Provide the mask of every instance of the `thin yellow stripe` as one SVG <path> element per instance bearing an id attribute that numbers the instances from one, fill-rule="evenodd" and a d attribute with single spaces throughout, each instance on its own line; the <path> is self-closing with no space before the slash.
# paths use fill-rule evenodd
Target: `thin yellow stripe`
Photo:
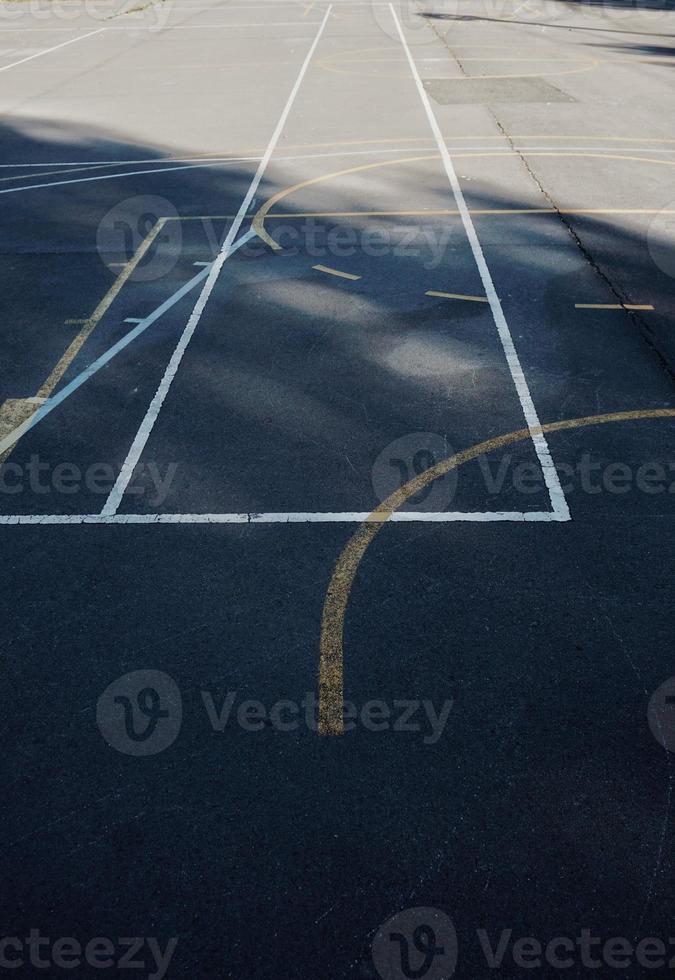
<path id="1" fill-rule="evenodd" d="M 425 293 L 426 296 L 445 298 L 475 302 L 486 303 L 489 301 L 486 297 L 457 294 L 446 292 L 430 290 Z"/>
<path id="2" fill-rule="evenodd" d="M 580 303 L 575 303 L 575 308 L 580 309 L 618 310 L 650 311 L 654 311 L 654 306 L 647 304 L 640 305 L 638 304 L 602 304 Z"/>
<path id="3" fill-rule="evenodd" d="M 335 276 L 355 281 L 361 279 L 361 276 L 356 275 L 338 270 L 318 264 L 311 267 L 314 269 L 334 276 Z"/>

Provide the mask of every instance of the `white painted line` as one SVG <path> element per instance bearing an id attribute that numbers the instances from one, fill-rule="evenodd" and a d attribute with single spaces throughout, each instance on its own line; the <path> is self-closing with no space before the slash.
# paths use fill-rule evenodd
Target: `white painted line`
<path id="1" fill-rule="evenodd" d="M 59 44 L 40 51 L 10 64 L 0 67 L 0 73 L 32 60 L 89 37 L 99 34 L 107 29 L 104 27 L 99 29 L 95 30 L 68 40 Z"/>
<path id="2" fill-rule="evenodd" d="M 49 181 L 36 184 L 24 185 L 0 190 L 0 194 L 19 193 L 34 190 L 90 182 L 119 179 L 147 174 L 157 174 L 178 171 L 232 165 L 237 163 L 248 162 L 258 163 L 261 159 L 259 155 L 248 157 L 227 157 L 206 160 L 192 164 L 132 171 L 118 172 L 111 174 L 67 179 L 59 181 Z M 367 156 L 375 154 L 386 154 L 402 152 L 422 152 L 429 147 L 409 147 L 404 150 L 396 149 L 336 152 L 315 154 L 307 154 L 278 157 L 278 162 L 291 161 L 320 158 L 331 158 L 337 156 Z M 58 166 L 72 166 L 69 162 Z M 26 174 L 26 179 L 30 178 L 30 174 Z M 137 161 L 141 163 L 146 161 Z"/>
<path id="3" fill-rule="evenodd" d="M 105 175 L 45 182 L 37 184 L 19 186 L 0 190 L 0 194 L 18 193 L 32 190 L 89 182 L 117 179 L 145 174 L 153 174 L 170 172 L 180 170 L 186 170 L 202 168 L 213 166 L 222 166 L 230 162 L 256 162 L 259 157 L 251 157 L 238 160 L 223 161 L 149 169 Z"/>
<path id="4" fill-rule="evenodd" d="M 208 262 L 205 262 L 201 261 L 199 262 L 195 262 L 192 264 L 196 267 L 203 267 L 208 266 L 212 263 Z"/>
<path id="5" fill-rule="evenodd" d="M 137 324 L 143 322 L 143 318 L 127 318 L 122 322 L 127 323 Z"/>
<path id="6" fill-rule="evenodd" d="M 177 171 L 231 165 L 243 162 L 259 162 L 260 156 L 234 157 L 210 158 L 192 164 L 184 162 L 177 166 L 118 172 L 111 174 L 67 179 L 13 187 L 0 190 L 0 194 L 20 193 L 38 189 L 98 181 L 119 179 L 147 174 L 158 174 Z M 390 149 L 376 149 L 353 151 L 334 151 L 326 153 L 277 156 L 274 163 L 290 162 L 309 159 L 368 156 L 428 151 L 428 146 L 410 146 Z M 71 161 L 51 164 L 0 164 L 0 169 L 15 169 L 41 166 L 48 167 L 75 167 L 81 165 L 89 165 L 99 167 L 112 166 L 113 162 L 104 162 L 93 164 L 89 161 Z M 563 152 L 604 150 L 610 153 L 613 147 L 520 147 L 503 153 L 532 152 L 544 150 L 553 154 L 559 150 Z M 647 213 L 662 214 L 673 213 L 671 209 L 613 209 L 618 213 Z M 477 152 L 491 152 L 495 147 L 463 147 L 456 147 L 466 154 Z M 121 166 L 142 164 L 150 161 L 139 160 L 135 161 L 119 161 L 114 163 Z M 646 148 L 622 148 L 622 152 L 638 152 Z M 653 150 L 649 148 L 649 152 L 675 153 L 675 150 Z M 612 213 L 612 209 L 598 209 L 598 213 Z M 582 209 L 592 214 L 594 209 Z M 201 158 L 185 158 L 185 160 L 198 160 Z M 25 174 L 25 180 L 30 179 L 30 174 Z M 169 160 L 178 158 L 159 158 Z M 16 179 L 23 179 L 20 174 Z"/>
<path id="7" fill-rule="evenodd" d="M 303 523 L 361 523 L 367 519 L 372 511 L 358 512 L 312 512 L 264 513 L 154 514 L 20 515 L 0 515 L 0 525 L 77 525 L 88 524 L 111 525 L 210 524 L 280 524 Z M 389 522 L 434 522 L 439 523 L 462 522 L 557 522 L 565 519 L 558 514 L 553 512 L 414 512 L 397 511 L 389 517 Z"/>
<path id="8" fill-rule="evenodd" d="M 207 165 L 223 162 L 259 161 L 260 156 L 252 156 L 238 157 L 214 156 L 178 157 L 173 156 L 125 160 L 82 160 L 76 161 L 5 163 L 0 164 L 0 170 L 5 169 L 73 167 L 89 166 L 98 167 L 152 164 L 167 162 L 180 163 L 199 163 Z M 675 154 L 675 149 L 646 146 L 627 147 L 607 146 L 578 146 L 542 144 L 533 146 L 519 145 L 514 148 L 513 153 L 544 151 L 579 151 L 616 153 L 618 148 L 622 152 L 641 152 Z M 334 150 L 329 153 L 277 156 L 276 161 L 307 159 L 338 156 L 352 156 L 385 154 L 422 151 L 430 148 L 426 146 L 401 146 L 387 149 L 377 148 L 356 151 L 344 150 Z M 452 148 L 463 153 L 473 152 L 493 151 L 498 147 L 494 143 L 489 145 L 472 145 L 461 144 Z M 655 213 L 669 213 L 668 209 L 653 209 Z M 420 142 L 433 143 L 433 140 L 420 137 Z M 456 138 L 447 136 L 446 140 L 451 141 Z M 367 145 L 369 141 L 365 138 L 362 143 Z M 636 209 L 643 213 L 646 209 Z M 25 179 L 29 178 L 31 174 L 26 174 Z M 150 171 L 137 171 L 141 173 Z"/>
<path id="9" fill-rule="evenodd" d="M 408 61 L 414 81 L 438 147 L 442 160 L 492 312 L 495 323 L 527 425 L 531 429 L 540 427 L 540 422 L 487 264 L 449 152 L 415 64 L 393 4 L 389 3 L 389 7 Z M 542 470 L 549 494 L 553 511 L 566 521 L 570 519 L 569 510 L 544 434 L 534 434 L 532 439 Z"/>
<path id="10" fill-rule="evenodd" d="M 332 10 L 332 4 L 330 4 L 307 54 L 273 133 L 244 198 L 223 243 L 221 250 L 209 270 L 207 278 L 186 326 L 167 366 L 165 373 L 138 431 L 113 488 L 102 510 L 103 516 L 116 513 L 136 465 L 144 449 L 188 345 L 200 320 L 206 305 L 224 264 L 231 252 L 234 239 L 247 213 L 269 161 L 276 146 L 311 60 Z"/>

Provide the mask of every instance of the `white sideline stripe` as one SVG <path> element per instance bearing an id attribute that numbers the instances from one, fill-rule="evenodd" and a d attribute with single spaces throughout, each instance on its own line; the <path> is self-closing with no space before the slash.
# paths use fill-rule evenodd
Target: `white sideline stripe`
<path id="1" fill-rule="evenodd" d="M 26 185 L 0 190 L 0 194 L 8 194 L 39 189 L 89 182 L 117 179 L 144 174 L 153 174 L 184 170 L 203 168 L 211 166 L 222 166 L 230 162 L 256 162 L 259 157 L 251 157 L 203 163 L 160 168 L 146 169 L 138 171 L 114 173 L 114 174 L 44 182 L 38 184 Z M 31 175 L 27 174 L 26 179 Z"/>
<path id="2" fill-rule="evenodd" d="M 258 161 L 260 156 L 246 157 L 218 156 L 203 157 L 163 157 L 127 160 L 91 160 L 48 162 L 35 162 L 0 164 L 0 169 L 36 168 L 94 166 L 99 167 L 137 165 L 164 162 L 183 163 L 191 163 L 200 162 L 206 165 L 214 163 Z M 277 161 L 305 159 L 323 157 L 410 152 L 422 151 L 430 147 L 413 147 L 408 146 L 389 149 L 378 149 L 354 151 L 338 150 L 327 153 L 286 156 L 276 156 Z M 618 146 L 586 146 L 549 145 L 515 146 L 512 152 L 559 151 L 603 151 L 615 153 Z M 621 146 L 619 151 L 624 152 L 675 153 L 675 149 L 644 146 L 639 147 Z M 484 145 L 459 145 L 453 148 L 465 152 L 499 150 L 500 144 Z M 434 142 L 421 137 L 421 142 Z M 31 174 L 25 174 L 27 180 Z"/>
<path id="3" fill-rule="evenodd" d="M 38 184 L 24 185 L 0 190 L 0 194 L 7 194 L 88 182 L 118 179 L 134 176 L 222 166 L 245 162 L 258 162 L 262 159 L 259 155 L 247 157 L 227 157 L 203 160 L 203 162 L 168 167 L 119 172 L 107 175 L 100 175 L 53 181 L 42 182 Z M 365 156 L 390 153 L 426 151 L 429 147 L 408 147 L 404 149 L 397 149 L 354 151 L 343 151 L 327 153 L 281 156 L 277 158 L 277 162 L 292 161 L 320 158 L 331 158 L 337 156 Z M 44 166 L 75 166 L 74 162 L 65 164 L 50 164 Z M 40 166 L 31 164 L 15 166 Z M 26 174 L 24 179 L 30 179 L 30 174 Z M 104 166 L 104 164 L 94 164 L 91 166 Z M 138 161 L 134 163 L 142 163 L 147 161 Z"/>
<path id="4" fill-rule="evenodd" d="M 521 405 L 526 422 L 530 429 L 537 428 L 541 425 L 489 270 L 454 168 L 451 157 L 418 72 L 393 4 L 389 3 L 389 7 L 408 61 L 418 93 L 422 102 L 442 160 L 469 242 L 485 291 L 509 368 Z M 553 511 L 566 521 L 570 519 L 569 510 L 544 434 L 535 434 L 531 436 L 538 457 L 549 494 Z"/>
<path id="5" fill-rule="evenodd" d="M 158 174 L 175 171 L 224 166 L 245 162 L 259 162 L 260 156 L 228 157 L 209 159 L 196 163 L 183 163 L 178 166 L 119 172 L 107 175 L 99 175 L 24 185 L 0 190 L 0 194 L 9 194 L 74 184 L 117 179 L 147 174 Z M 276 157 L 276 163 L 291 162 L 300 160 L 355 156 L 368 156 L 428 151 L 428 146 L 352 151 L 336 151 L 328 153 L 281 156 Z M 545 150 L 554 153 L 558 150 L 569 152 L 579 151 L 615 153 L 615 148 L 611 147 L 518 147 L 509 152 L 517 153 L 534 152 Z M 103 163 L 91 164 L 91 161 L 44 164 L 45 167 L 66 167 L 90 164 L 94 167 L 104 167 L 113 164 Z M 488 151 L 494 150 L 495 146 L 475 147 L 456 147 L 464 153 Z M 41 164 L 0 164 L 0 169 L 17 169 L 23 167 L 37 167 Z M 644 147 L 622 147 L 621 152 L 636 152 L 645 151 Z M 141 164 L 149 161 L 120 161 L 117 165 Z M 648 152 L 675 153 L 672 149 L 662 150 L 650 148 Z M 30 173 L 12 179 L 30 179 Z"/>
<path id="6" fill-rule="evenodd" d="M 0 72 L 3 72 L 22 64 L 79 41 L 100 33 L 108 29 L 104 27 L 68 40 L 56 45 L 33 54 L 10 64 L 0 67 Z"/>
<path id="7" fill-rule="evenodd" d="M 139 514 L 38 515 L 0 515 L 0 525 L 75 525 L 90 524 L 109 525 L 210 524 L 354 523 L 362 523 L 371 515 L 371 511 L 358 512 L 307 512 L 269 513 Z M 540 512 L 413 512 L 397 511 L 390 516 L 389 522 L 434 522 L 438 523 L 465 522 L 552 522 L 566 520 L 560 514 L 548 511 Z"/>
<path id="8" fill-rule="evenodd" d="M 113 488 L 102 510 L 102 515 L 110 515 L 116 512 L 155 423 L 187 347 L 201 318 L 202 314 L 224 264 L 232 250 L 232 243 L 251 204 L 261 179 L 282 132 L 298 91 L 332 10 L 332 4 L 330 4 L 307 54 L 267 147 L 249 187 L 224 241 L 221 250 L 209 270 L 207 278 L 183 333 L 174 351 L 158 388 L 138 431 Z"/>

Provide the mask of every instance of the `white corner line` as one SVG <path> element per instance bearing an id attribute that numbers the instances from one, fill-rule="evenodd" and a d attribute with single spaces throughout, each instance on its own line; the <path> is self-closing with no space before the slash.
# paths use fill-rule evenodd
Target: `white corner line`
<path id="1" fill-rule="evenodd" d="M 357 512 L 213 513 L 96 514 L 0 515 L 0 525 L 150 525 L 183 524 L 195 525 L 222 524 L 286 524 L 309 523 L 364 523 L 373 511 Z M 518 523 L 537 522 L 559 522 L 570 520 L 552 511 L 512 512 L 415 512 L 396 511 L 390 517 L 388 522 L 449 523 L 458 522 L 477 523 L 512 522 Z"/>
<path id="2" fill-rule="evenodd" d="M 61 43 L 28 56 L 10 64 L 0 67 L 0 73 L 37 58 L 79 41 L 95 35 L 107 30 L 106 26 L 98 29 L 65 41 Z"/>
<path id="3" fill-rule="evenodd" d="M 530 430 L 540 428 L 541 424 L 517 353 L 488 267 L 448 149 L 425 90 L 393 4 L 388 4 L 408 61 L 409 66 L 438 148 L 483 285 L 526 422 Z M 561 519 L 569 519 L 569 509 L 544 434 L 534 433 L 531 438 L 540 463 L 550 499 L 553 512 L 560 515 Z"/>
<path id="4" fill-rule="evenodd" d="M 224 241 L 221 249 L 210 269 L 206 280 L 184 330 L 172 355 L 163 377 L 140 426 L 113 488 L 102 510 L 102 515 L 107 516 L 116 513 L 130 479 L 144 449 L 188 345 L 198 324 L 224 264 L 232 250 L 232 244 L 248 210 L 284 127 L 289 114 L 333 7 L 330 3 L 300 69 L 280 117 L 243 200 Z"/>

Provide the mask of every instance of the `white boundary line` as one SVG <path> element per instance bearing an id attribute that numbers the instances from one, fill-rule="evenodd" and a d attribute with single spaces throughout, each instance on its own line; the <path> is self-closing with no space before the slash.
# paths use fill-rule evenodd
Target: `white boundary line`
<path id="1" fill-rule="evenodd" d="M 108 28 L 103 27 L 68 40 L 59 44 L 43 50 L 26 57 L 10 64 L 0 67 L 0 72 L 3 72 L 22 64 L 37 58 L 76 42 L 101 33 Z"/>
<path id="2" fill-rule="evenodd" d="M 0 164 L 0 170 L 30 168 L 71 167 L 104 167 L 154 164 L 163 162 L 211 164 L 226 162 L 259 161 L 260 156 L 225 156 L 163 157 L 126 160 L 93 160 L 43 162 L 5 163 Z M 553 144 L 515 146 L 511 152 L 558 151 L 567 150 L 571 151 L 642 152 L 674 154 L 675 149 L 655 147 L 644 144 L 640 146 L 606 145 L 599 146 L 579 145 L 570 146 L 561 143 L 560 146 Z M 344 155 L 362 155 L 368 153 L 378 154 L 424 150 L 429 147 L 402 146 L 389 149 L 374 148 L 367 150 L 354 151 L 346 150 L 334 150 L 329 153 L 277 156 L 275 161 L 293 160 Z M 501 143 L 469 145 L 459 144 L 453 147 L 453 152 L 458 151 L 467 152 L 501 150 Z M 434 143 L 433 139 L 420 137 L 420 142 Z M 446 137 L 446 142 L 452 141 L 454 137 Z M 29 179 L 31 175 L 26 173 L 25 179 Z M 363 144 L 369 143 L 364 139 Z"/>
<path id="3" fill-rule="evenodd" d="M 194 163 L 186 161 L 176 166 L 128 171 L 119 171 L 109 174 L 42 182 L 37 184 L 24 184 L 9 188 L 0 189 L 0 195 L 11 194 L 74 184 L 121 179 L 133 176 L 160 174 L 168 172 L 229 166 L 240 163 L 260 162 L 261 156 L 210 158 Z M 537 146 L 502 149 L 492 146 L 464 146 L 454 148 L 464 154 L 497 152 L 504 155 L 545 152 L 550 155 L 570 153 L 588 153 L 605 152 L 619 158 L 616 147 L 571 146 L 563 147 Z M 275 158 L 275 164 L 311 159 L 386 155 L 400 153 L 427 152 L 430 148 L 425 146 L 411 146 L 388 149 L 374 149 L 354 151 L 339 150 L 325 153 L 279 156 Z M 57 164 L 44 164 L 45 167 L 77 167 L 105 168 L 115 165 L 111 163 L 74 162 Z M 675 149 L 656 149 L 640 147 L 621 147 L 621 153 L 640 152 L 675 154 Z M 37 167 L 41 164 L 0 164 L 0 169 L 18 169 L 24 167 Z M 31 173 L 15 175 L 12 180 L 31 180 Z M 153 161 L 132 161 L 116 164 L 122 166 Z"/>
<path id="4" fill-rule="evenodd" d="M 439 150 L 441 157 L 479 272 L 527 425 L 531 429 L 540 427 L 540 422 L 489 270 L 449 152 L 415 64 L 393 4 L 389 3 L 389 7 L 409 64 L 411 72 Z M 569 509 L 545 437 L 541 434 L 534 434 L 532 440 L 538 457 L 549 494 L 553 511 L 562 520 L 570 520 Z"/>
<path id="5" fill-rule="evenodd" d="M 156 174 L 184 170 L 201 169 L 243 162 L 256 162 L 260 157 L 242 158 L 200 163 L 132 171 L 119 172 L 107 175 L 101 175 L 53 181 L 42 182 L 38 184 L 24 185 L 10 188 L 0 189 L 0 195 L 16 193 L 67 185 L 118 179 L 146 174 Z M 31 174 L 26 174 L 24 179 L 30 179 Z"/>
<path id="6" fill-rule="evenodd" d="M 0 515 L 0 525 L 79 525 L 86 524 L 109 525 L 210 524 L 280 524 L 303 523 L 363 523 L 373 511 L 358 512 L 311 512 L 263 513 L 145 514 L 31 515 Z M 388 522 L 432 522 L 439 523 L 462 522 L 554 522 L 566 519 L 560 515 L 550 511 L 514 512 L 414 512 L 396 511 L 388 518 Z"/>
<path id="7" fill-rule="evenodd" d="M 248 210 L 283 129 L 302 82 L 332 10 L 332 3 L 327 9 L 318 31 L 303 62 L 295 82 L 270 140 L 237 214 L 227 234 L 220 252 L 210 269 L 205 283 L 186 326 L 169 362 L 162 380 L 141 424 L 113 488 L 102 510 L 102 515 L 107 516 L 115 514 L 147 442 L 187 347 L 201 318 L 202 314 L 224 264 L 232 250 L 232 244 Z"/>

